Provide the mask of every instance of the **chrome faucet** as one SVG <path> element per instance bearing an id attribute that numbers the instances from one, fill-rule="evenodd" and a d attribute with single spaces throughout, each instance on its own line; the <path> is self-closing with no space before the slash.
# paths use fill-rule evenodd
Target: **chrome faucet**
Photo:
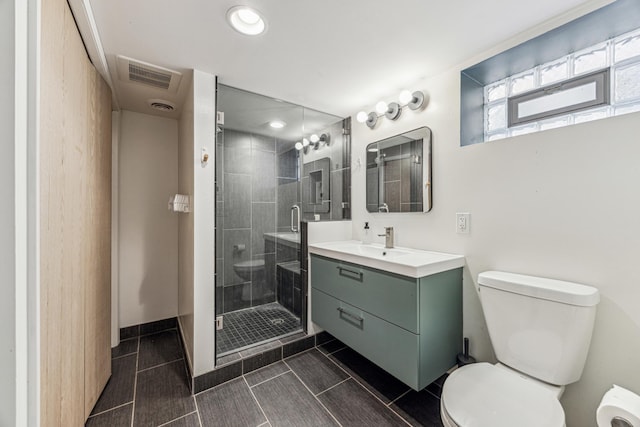
<path id="1" fill-rule="evenodd" d="M 384 203 L 378 207 L 378 212 L 384 212 L 388 213 L 389 212 L 389 208 L 387 204 L 388 203 Z"/>
<path id="2" fill-rule="evenodd" d="M 385 248 L 393 248 L 394 246 L 394 228 L 392 227 L 385 227 L 385 232 L 384 234 L 380 234 L 377 236 L 384 236 L 385 238 Z"/>

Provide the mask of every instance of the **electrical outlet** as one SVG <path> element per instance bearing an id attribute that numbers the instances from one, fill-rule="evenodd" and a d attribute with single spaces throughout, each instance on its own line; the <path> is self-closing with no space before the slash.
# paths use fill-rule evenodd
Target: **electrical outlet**
<path id="1" fill-rule="evenodd" d="M 467 234 L 469 233 L 470 225 L 470 213 L 456 213 L 456 233 L 463 234 Z"/>

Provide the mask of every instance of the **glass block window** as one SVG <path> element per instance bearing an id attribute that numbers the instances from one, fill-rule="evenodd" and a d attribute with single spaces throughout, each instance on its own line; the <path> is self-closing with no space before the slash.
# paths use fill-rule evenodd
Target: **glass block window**
<path id="1" fill-rule="evenodd" d="M 640 111 L 640 29 L 633 31 L 555 60 L 487 85 L 484 88 L 484 141 L 491 141 L 514 136 Z M 590 109 L 572 112 L 561 111 L 541 117 L 537 120 L 525 124 L 515 123 L 509 127 L 509 98 L 574 79 L 605 69 L 609 70 L 609 79 L 610 104 L 605 106 L 597 105 Z"/>

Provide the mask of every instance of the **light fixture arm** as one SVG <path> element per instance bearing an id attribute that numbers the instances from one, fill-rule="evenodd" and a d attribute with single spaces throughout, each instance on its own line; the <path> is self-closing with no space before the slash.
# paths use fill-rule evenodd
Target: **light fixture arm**
<path id="1" fill-rule="evenodd" d="M 422 91 L 415 91 L 409 94 L 408 90 L 404 99 L 407 103 L 401 104 L 396 102 L 392 102 L 387 105 L 386 111 L 382 112 L 378 114 L 374 111 L 367 113 L 363 111 L 357 114 L 358 121 L 363 122 L 371 129 L 375 127 L 380 117 L 384 116 L 390 120 L 397 120 L 400 116 L 404 107 L 407 107 L 414 111 L 418 110 L 424 106 L 425 96 Z M 381 101 L 379 104 L 385 105 Z"/>

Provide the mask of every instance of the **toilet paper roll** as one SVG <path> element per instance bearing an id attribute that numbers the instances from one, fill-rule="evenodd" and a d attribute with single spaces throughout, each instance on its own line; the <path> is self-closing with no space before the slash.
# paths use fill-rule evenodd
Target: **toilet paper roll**
<path id="1" fill-rule="evenodd" d="M 234 251 L 241 252 L 239 251 L 244 251 L 246 248 L 245 244 L 238 244 L 233 246 L 234 250 Z"/>
<path id="2" fill-rule="evenodd" d="M 605 393 L 597 410 L 597 425 L 600 427 L 608 427 L 612 426 L 621 427 L 640 427 L 640 396 L 628 390 L 613 384 L 613 388 Z"/>

